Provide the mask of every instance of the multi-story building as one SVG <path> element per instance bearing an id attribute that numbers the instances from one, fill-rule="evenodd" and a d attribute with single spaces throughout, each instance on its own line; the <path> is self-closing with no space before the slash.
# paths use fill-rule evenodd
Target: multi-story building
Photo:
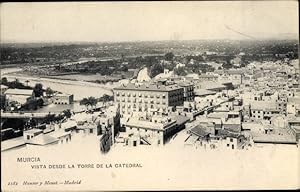
<path id="1" fill-rule="evenodd" d="M 183 105 L 184 99 L 184 88 L 181 87 L 175 84 L 169 85 L 163 85 L 156 83 L 138 84 L 128 83 L 130 84 L 119 86 L 121 87 L 114 88 L 114 99 L 116 103 L 120 105 L 120 112 L 122 116 L 128 116 L 135 112 L 149 112 L 157 110 L 163 113 L 167 113 L 168 107 L 173 106 L 179 106 Z"/>
<path id="2" fill-rule="evenodd" d="M 197 148 L 212 149 L 218 148 L 235 150 L 236 149 L 243 149 L 248 146 L 247 145 L 247 138 L 243 135 L 239 133 L 235 133 L 225 130 L 222 129 L 215 133 L 211 131 L 210 132 L 207 128 L 202 126 L 198 125 L 187 131 L 189 135 L 184 144 L 186 146 L 193 146 Z"/>
<path id="3" fill-rule="evenodd" d="M 172 136 L 185 127 L 185 123 L 190 119 L 188 117 L 182 116 L 158 116 L 155 115 L 148 119 L 145 117 L 133 117 L 128 120 L 125 125 L 126 129 L 125 140 L 126 145 L 131 146 L 148 145 L 157 146 L 162 145 L 168 141 Z"/>
<path id="4" fill-rule="evenodd" d="M 77 121 L 76 131 L 76 135 L 80 135 L 85 137 L 89 136 L 93 136 L 91 138 L 92 140 L 93 137 L 99 139 L 100 143 L 100 148 L 101 152 L 105 153 L 109 151 L 111 146 L 114 144 L 115 137 L 118 133 L 120 129 L 120 118 L 119 107 L 117 106 L 109 106 L 109 107 L 104 110 L 106 111 L 96 112 L 92 114 L 76 114 L 76 118 L 81 120 L 82 121 Z M 84 119 L 85 115 L 87 115 L 88 119 Z"/>
<path id="5" fill-rule="evenodd" d="M 68 94 L 58 93 L 60 94 L 56 94 L 53 98 L 53 103 L 56 104 L 72 104 L 74 101 L 74 95 L 72 94 Z"/>
<path id="6" fill-rule="evenodd" d="M 271 120 L 271 116 L 272 117 L 275 115 L 280 113 L 280 111 L 276 106 L 276 102 L 258 101 L 257 101 L 251 103 L 251 116 L 253 119 L 260 120 Z"/>
<path id="7" fill-rule="evenodd" d="M 155 82 L 159 85 L 172 85 L 176 84 L 184 89 L 184 101 L 193 101 L 194 99 L 195 94 L 194 93 L 194 83 L 191 81 L 181 77 L 178 77 L 174 76 L 176 77 L 171 77 L 163 79 L 159 79 Z"/>
<path id="8" fill-rule="evenodd" d="M 243 84 L 243 80 L 244 74 L 243 76 L 244 71 L 240 70 L 232 69 L 228 70 L 216 70 L 215 73 L 219 75 L 219 76 L 218 80 L 221 81 L 228 81 L 232 82 L 233 85 L 238 86 L 242 84 Z"/>
<path id="9" fill-rule="evenodd" d="M 194 87 L 193 83 L 183 82 L 179 82 L 178 85 L 183 88 L 184 88 L 184 101 L 193 101 L 195 96 L 194 91 Z"/>
<path id="10" fill-rule="evenodd" d="M 34 97 L 34 93 L 33 90 L 21 89 L 7 89 L 4 94 L 5 94 L 7 99 L 10 101 L 15 101 L 21 104 L 25 104 L 26 103 L 28 99 L 32 98 L 36 98 Z"/>

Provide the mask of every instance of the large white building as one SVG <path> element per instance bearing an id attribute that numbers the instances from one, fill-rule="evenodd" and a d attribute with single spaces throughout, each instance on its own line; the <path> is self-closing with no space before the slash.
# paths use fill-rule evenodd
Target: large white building
<path id="1" fill-rule="evenodd" d="M 123 116 L 130 116 L 134 112 L 144 112 L 159 111 L 163 113 L 167 113 L 168 107 L 172 106 L 174 107 L 183 105 L 184 99 L 184 89 L 176 84 L 165 85 L 161 85 L 157 83 L 152 83 L 138 84 L 128 83 L 130 84 L 119 86 L 121 87 L 114 88 L 114 99 L 116 103 L 120 105 L 120 111 Z"/>
<path id="2" fill-rule="evenodd" d="M 34 94 L 33 90 L 25 89 L 7 89 L 5 92 L 5 94 L 8 100 L 11 101 L 15 101 L 21 104 L 25 104 L 29 98 L 34 98 Z"/>

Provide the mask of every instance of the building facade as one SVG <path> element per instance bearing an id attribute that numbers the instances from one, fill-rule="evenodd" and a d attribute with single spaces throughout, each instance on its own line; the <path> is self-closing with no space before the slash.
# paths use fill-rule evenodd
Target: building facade
<path id="1" fill-rule="evenodd" d="M 195 96 L 194 89 L 194 85 L 192 83 L 180 82 L 177 84 L 184 89 L 184 101 L 193 101 Z"/>
<path id="2" fill-rule="evenodd" d="M 5 92 L 6 98 L 10 101 L 15 101 L 21 104 L 25 104 L 26 103 L 28 99 L 33 98 L 34 98 L 34 95 L 33 90 L 21 89 L 7 89 Z"/>
<path id="3" fill-rule="evenodd" d="M 66 94 L 58 93 L 60 94 L 56 94 L 53 98 L 52 102 L 55 104 L 72 104 L 74 101 L 74 95 L 72 94 Z"/>
<path id="4" fill-rule="evenodd" d="M 170 85 L 148 84 L 134 84 L 130 83 L 130 84 L 121 86 L 114 89 L 114 99 L 116 103 L 120 105 L 120 112 L 122 116 L 130 115 L 134 112 L 150 112 L 156 110 L 166 114 L 167 108 L 171 106 L 179 106 L 183 105 L 184 99 L 184 89 L 176 84 Z"/>

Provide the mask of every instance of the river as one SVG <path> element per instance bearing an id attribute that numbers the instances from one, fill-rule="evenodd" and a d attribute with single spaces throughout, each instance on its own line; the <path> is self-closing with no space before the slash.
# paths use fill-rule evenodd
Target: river
<path id="1" fill-rule="evenodd" d="M 104 94 L 113 95 L 112 88 L 118 86 L 118 83 L 114 83 L 100 84 L 82 81 L 78 81 L 58 79 L 52 79 L 48 77 L 46 78 L 42 78 L 30 76 L 21 75 L 21 74 L 13 73 L 15 72 L 21 71 L 17 68 L 11 68 L 9 69 L 1 69 L 1 78 L 3 77 L 7 77 L 8 81 L 12 81 L 16 79 L 25 84 L 33 87 L 36 83 L 42 83 L 44 88 L 50 87 L 52 89 L 63 93 L 74 94 L 74 100 L 80 100 L 83 98 L 91 96 L 98 98 L 104 95 Z"/>

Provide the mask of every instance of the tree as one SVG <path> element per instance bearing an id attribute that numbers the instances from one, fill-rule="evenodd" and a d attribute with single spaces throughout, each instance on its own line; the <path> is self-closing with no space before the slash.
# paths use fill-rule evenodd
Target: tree
<path id="1" fill-rule="evenodd" d="M 22 106 L 22 109 L 27 110 L 36 110 L 37 109 L 39 104 L 36 99 L 35 99 L 32 98 L 28 99 L 26 103 Z"/>
<path id="2" fill-rule="evenodd" d="M 25 130 L 27 130 L 37 125 L 37 123 L 35 119 L 30 118 L 25 124 L 24 126 Z"/>
<path id="3" fill-rule="evenodd" d="M 50 114 L 50 111 L 49 113 L 44 119 L 43 123 L 47 123 L 47 124 L 54 121 L 55 119 L 55 114 Z"/>
<path id="4" fill-rule="evenodd" d="M 90 97 L 89 98 L 88 97 L 89 103 L 91 106 L 92 107 L 96 106 L 98 102 L 96 98 L 94 97 Z"/>
<path id="5" fill-rule="evenodd" d="M 41 83 L 37 83 L 34 88 L 33 90 L 35 97 L 39 97 L 43 96 L 43 90 L 44 92 L 43 87 L 43 85 Z"/>
<path id="6" fill-rule="evenodd" d="M 222 67 L 225 69 L 229 69 L 233 67 L 233 65 L 229 63 L 226 63 L 222 64 Z"/>
<path id="7" fill-rule="evenodd" d="M 47 87 L 45 92 L 46 92 L 47 97 L 49 97 L 53 95 L 54 93 L 54 91 L 49 87 Z"/>
<path id="8" fill-rule="evenodd" d="M 164 72 L 164 69 L 162 65 L 158 63 L 155 64 L 151 66 L 149 74 L 150 78 L 152 78 L 159 74 Z"/>
<path id="9" fill-rule="evenodd" d="M 20 88 L 20 84 L 21 84 L 17 78 L 16 77 L 15 81 L 11 82 L 11 87 L 9 88 Z M 23 85 L 23 84 L 22 83 L 22 85 Z"/>
<path id="10" fill-rule="evenodd" d="M 177 67 L 179 68 L 174 68 L 174 73 L 179 76 L 185 76 L 187 74 L 185 70 L 184 71 L 184 67 Z"/>
<path id="11" fill-rule="evenodd" d="M 72 115 L 71 111 L 69 110 L 71 109 L 66 109 L 68 110 L 64 110 L 63 113 L 65 117 L 70 118 Z"/>
<path id="12" fill-rule="evenodd" d="M 9 82 L 6 77 L 5 77 L 1 79 L 1 84 L 8 86 L 10 88 L 15 89 L 13 88 L 22 89 L 33 89 L 29 86 L 26 86 L 17 79 L 16 79 L 13 81 Z"/>
<path id="13" fill-rule="evenodd" d="M 80 105 L 85 105 L 88 109 L 89 103 L 89 102 L 87 98 L 83 98 L 80 102 Z"/>
<path id="14" fill-rule="evenodd" d="M 171 52 L 169 52 L 165 54 L 165 60 L 170 61 L 172 61 L 174 57 L 174 54 Z"/>
<path id="15" fill-rule="evenodd" d="M 98 101 L 95 97 L 90 97 L 88 98 L 84 98 L 80 101 L 80 105 L 85 105 L 88 109 L 88 106 L 92 106 L 90 107 L 96 106 L 96 105 Z"/>
<path id="16" fill-rule="evenodd" d="M 3 77 L 1 80 L 1 84 L 7 85 L 8 81 L 6 77 Z"/>
<path id="17" fill-rule="evenodd" d="M 37 105 L 38 107 L 42 107 L 44 104 L 44 100 L 42 99 L 38 99 L 37 101 Z"/>
<path id="18" fill-rule="evenodd" d="M 113 101 L 114 97 L 113 99 L 113 96 L 112 96 L 105 94 L 103 96 L 98 99 L 101 103 L 102 101 L 104 106 L 106 102 Z"/>

